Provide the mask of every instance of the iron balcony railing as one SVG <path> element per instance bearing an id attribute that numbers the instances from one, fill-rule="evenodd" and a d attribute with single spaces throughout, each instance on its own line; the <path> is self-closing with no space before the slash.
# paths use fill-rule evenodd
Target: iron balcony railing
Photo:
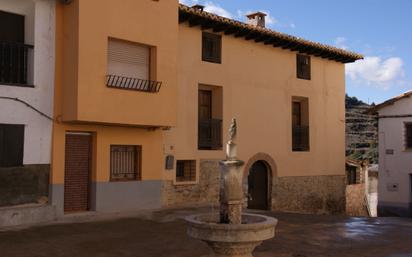
<path id="1" fill-rule="evenodd" d="M 16 42 L 12 42 L 0 41 L 0 84 L 3 84 L 28 86 L 28 71 L 29 53 L 33 48 L 34 46 Z"/>
<path id="2" fill-rule="evenodd" d="M 156 81 L 147 80 L 136 78 L 125 77 L 116 75 L 107 75 L 107 79 L 106 84 L 108 87 L 133 90 L 140 91 L 142 91 L 151 93 L 155 93 L 159 92 L 162 84 L 162 82 Z"/>
<path id="3" fill-rule="evenodd" d="M 208 120 L 200 120 L 198 123 L 198 148 L 202 150 L 214 150 L 221 149 L 222 147 L 222 120 L 218 119 L 212 119 Z"/>
<path id="4" fill-rule="evenodd" d="M 292 129 L 292 147 L 293 151 L 309 151 L 309 127 L 307 126 L 293 126 Z"/>

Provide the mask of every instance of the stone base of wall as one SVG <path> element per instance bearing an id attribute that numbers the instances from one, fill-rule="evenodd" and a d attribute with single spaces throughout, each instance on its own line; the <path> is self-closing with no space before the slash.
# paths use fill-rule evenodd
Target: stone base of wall
<path id="1" fill-rule="evenodd" d="M 345 175 L 333 175 L 329 176 L 310 176 L 286 177 L 272 178 L 271 206 L 273 211 L 321 214 L 341 214 L 345 213 L 345 197 L 346 179 Z M 214 205 L 218 204 L 219 199 L 220 179 L 219 160 L 200 160 L 199 182 L 197 184 L 181 185 L 176 185 L 171 181 L 164 181 L 162 188 L 162 206 L 167 207 L 173 206 L 196 205 L 196 204 L 203 205 L 205 204 Z M 244 188 L 247 190 L 247 184 Z"/>
<path id="2" fill-rule="evenodd" d="M 12 226 L 27 225 L 35 224 L 39 223 L 52 221 L 56 219 L 56 214 L 55 209 L 52 205 L 32 204 L 27 204 L 25 205 L 16 206 L 10 207 L 0 207 L 0 228 Z"/>
<path id="3" fill-rule="evenodd" d="M 48 199 L 50 165 L 46 164 L 40 164 L 38 165 L 26 165 L 22 167 L 0 168 L 0 206 L 9 206 L 30 203 L 46 203 Z"/>
<path id="4" fill-rule="evenodd" d="M 272 187 L 272 211 L 292 212 L 318 214 L 341 214 L 345 212 L 345 197 L 346 179 L 344 175 L 326 175 L 324 176 L 310 176 L 288 177 L 283 177 L 275 178 Z"/>
<path id="5" fill-rule="evenodd" d="M 363 184 L 355 184 L 346 186 L 346 214 L 350 216 L 358 216 L 368 217 L 369 215 L 367 209 L 365 197 L 365 184 L 361 183 Z"/>
<path id="6" fill-rule="evenodd" d="M 201 160 L 200 163 L 199 182 L 196 184 L 180 185 L 176 185 L 171 181 L 164 181 L 162 188 L 162 204 L 164 207 L 175 206 L 202 204 L 217 204 L 219 199 L 220 178 L 219 161 L 217 160 Z"/>

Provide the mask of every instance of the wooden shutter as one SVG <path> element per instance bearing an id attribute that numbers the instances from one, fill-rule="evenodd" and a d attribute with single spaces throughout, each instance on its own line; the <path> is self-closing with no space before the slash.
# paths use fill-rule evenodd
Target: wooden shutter
<path id="1" fill-rule="evenodd" d="M 24 137 L 24 125 L 0 124 L 0 167 L 10 167 L 19 166 L 23 165 Z"/>
<path id="2" fill-rule="evenodd" d="M 202 35 L 202 60 L 205 61 L 217 63 L 221 63 L 221 49 L 222 45 L 221 36 L 219 35 L 203 32 Z"/>
<path id="3" fill-rule="evenodd" d="M 113 39 L 109 39 L 108 44 L 108 58 L 107 75 L 116 75 L 126 77 L 143 79 L 144 80 L 149 80 L 150 78 L 149 72 L 150 68 L 150 47 L 144 45 Z"/>
<path id="4" fill-rule="evenodd" d="M 305 55 L 297 54 L 297 58 L 296 60 L 297 68 L 296 66 L 297 72 L 297 77 L 301 79 L 305 79 L 310 80 L 311 78 L 311 65 L 310 56 Z"/>

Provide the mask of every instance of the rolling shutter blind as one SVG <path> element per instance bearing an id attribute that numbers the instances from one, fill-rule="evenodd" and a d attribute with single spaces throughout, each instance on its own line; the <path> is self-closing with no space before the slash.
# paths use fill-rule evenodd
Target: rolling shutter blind
<path id="1" fill-rule="evenodd" d="M 126 77 L 143 79 L 144 80 L 149 80 L 150 51 L 150 47 L 146 46 L 113 39 L 109 39 L 108 44 L 108 60 L 107 75 L 116 75 Z"/>

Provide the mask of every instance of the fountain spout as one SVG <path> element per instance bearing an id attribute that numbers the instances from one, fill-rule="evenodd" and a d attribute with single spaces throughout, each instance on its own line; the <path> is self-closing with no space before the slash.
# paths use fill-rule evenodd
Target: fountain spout
<path id="1" fill-rule="evenodd" d="M 242 224 L 242 209 L 244 198 L 242 183 L 243 178 L 242 169 L 244 162 L 238 159 L 237 158 L 237 147 L 234 141 L 236 137 L 237 127 L 236 119 L 234 117 L 230 126 L 229 133 L 230 138 L 226 146 L 226 160 L 220 161 L 221 180 L 220 191 L 220 223 L 227 224 Z"/>

